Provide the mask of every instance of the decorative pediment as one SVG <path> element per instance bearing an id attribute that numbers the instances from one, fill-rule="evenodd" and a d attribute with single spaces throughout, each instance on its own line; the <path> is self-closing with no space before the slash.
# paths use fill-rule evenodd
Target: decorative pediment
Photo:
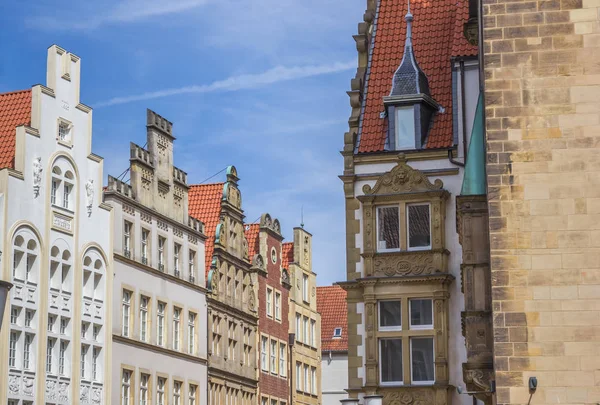
<path id="1" fill-rule="evenodd" d="M 218 245 L 226 246 L 226 236 L 225 227 L 223 223 L 219 223 L 216 228 L 215 235 L 215 244 Z"/>
<path id="2" fill-rule="evenodd" d="M 443 183 L 440 179 L 436 179 L 434 183 L 430 182 L 426 175 L 422 172 L 414 169 L 406 163 L 406 158 L 404 154 L 399 154 L 399 163 L 389 172 L 381 176 L 374 186 L 366 185 L 363 186 L 363 194 L 368 195 L 395 194 L 397 193 L 416 192 L 439 190 L 443 189 Z"/>
<path id="3" fill-rule="evenodd" d="M 263 257 L 259 254 L 255 254 L 252 261 L 252 268 L 259 270 L 266 271 L 265 267 L 265 263 Z"/>
<path id="4" fill-rule="evenodd" d="M 242 201 L 241 200 L 241 194 L 235 183 L 230 182 L 226 182 L 223 187 L 223 200 L 226 201 L 233 206 L 241 210 Z"/>
<path id="5" fill-rule="evenodd" d="M 288 272 L 286 269 L 282 269 L 282 284 L 291 285 L 290 282 L 290 277 Z"/>
<path id="6" fill-rule="evenodd" d="M 279 235 L 281 235 L 281 229 L 280 222 L 276 219 L 272 219 L 272 217 L 267 213 L 266 213 L 261 216 L 260 225 L 261 228 L 267 228 L 271 230 Z"/>

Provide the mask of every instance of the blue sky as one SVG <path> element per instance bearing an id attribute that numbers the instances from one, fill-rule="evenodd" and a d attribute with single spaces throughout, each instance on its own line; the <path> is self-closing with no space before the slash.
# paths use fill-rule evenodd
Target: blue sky
<path id="1" fill-rule="evenodd" d="M 231 164 L 237 166 L 247 222 L 253 222 L 264 211 L 281 220 L 285 238 L 292 238 L 292 227 L 300 225 L 300 213 L 303 206 L 305 228 L 313 234 L 313 266 L 318 275 L 318 285 L 327 285 L 345 278 L 345 233 L 342 183 L 336 176 L 342 172 L 341 150 L 350 110 L 347 92 L 356 68 L 356 52 L 353 38 L 365 7 L 365 0 L 103 0 L 93 1 L 40 0 L 24 2 L 5 2 L 0 13 L 0 42 L 3 52 L 0 68 L 0 92 L 22 89 L 45 82 L 46 48 L 55 43 L 82 58 L 82 102 L 94 108 L 93 151 L 105 158 L 105 174 L 119 175 L 128 165 L 129 141 L 145 144 L 145 109 L 150 108 L 174 123 L 176 165 L 187 172 L 191 183 L 200 182 Z M 223 181 L 222 173 L 210 181 Z"/>

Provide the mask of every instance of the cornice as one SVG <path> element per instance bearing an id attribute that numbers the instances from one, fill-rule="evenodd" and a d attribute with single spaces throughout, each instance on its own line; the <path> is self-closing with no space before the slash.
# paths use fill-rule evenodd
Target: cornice
<path id="1" fill-rule="evenodd" d="M 36 85 L 41 87 L 40 88 L 42 93 L 52 97 L 55 98 L 55 94 L 54 90 L 50 88 L 40 84 Z"/>
<path id="2" fill-rule="evenodd" d="M 92 108 L 82 103 L 80 103 L 76 105 L 76 108 L 86 113 L 90 113 L 92 110 Z"/>
<path id="3" fill-rule="evenodd" d="M 90 153 L 87 158 L 98 163 L 101 163 L 103 160 L 104 159 L 100 156 L 93 153 Z"/>
<path id="4" fill-rule="evenodd" d="M 207 240 L 207 236 L 201 232 L 199 232 L 190 227 L 185 225 L 185 224 L 168 217 L 140 203 L 133 198 L 129 198 L 118 192 L 111 190 L 107 190 L 103 192 L 105 197 L 113 197 L 122 202 L 125 202 L 132 205 L 136 207 L 140 210 L 149 215 L 157 217 L 166 222 L 175 228 L 176 227 L 182 231 L 195 236 L 203 240 Z"/>
<path id="5" fill-rule="evenodd" d="M 360 289 L 366 286 L 372 286 L 380 284 L 416 284 L 420 283 L 431 284 L 439 284 L 448 285 L 456 279 L 453 275 L 446 273 L 434 273 L 436 274 L 424 275 L 410 276 L 373 277 L 359 278 L 353 281 L 336 283 L 345 290 L 356 289 Z"/>
<path id="6" fill-rule="evenodd" d="M 103 209 L 110 212 L 111 211 L 113 210 L 113 207 L 103 202 L 99 205 L 99 208 Z"/>
<path id="7" fill-rule="evenodd" d="M 131 259 L 116 253 L 113 253 L 113 257 L 118 261 L 135 267 L 167 280 L 174 283 L 193 289 L 206 295 L 207 289 L 199 285 L 191 283 L 183 279 L 174 276 L 168 273 L 160 271 L 154 268 Z"/>
<path id="8" fill-rule="evenodd" d="M 251 325 L 256 326 L 258 323 L 259 315 L 253 315 L 237 308 L 231 306 L 209 294 L 207 294 L 207 302 L 211 311 L 216 311 L 220 312 L 225 313 L 232 316 L 236 316 L 242 320 L 245 321 Z M 210 306 L 212 303 L 212 307 Z"/>
<path id="9" fill-rule="evenodd" d="M 208 360 L 205 358 L 194 356 L 186 353 L 180 352 L 162 347 L 163 346 L 154 345 L 144 342 L 125 337 L 118 334 L 112 334 L 113 342 L 117 342 L 140 348 L 146 350 L 152 351 L 170 356 L 179 358 L 183 360 L 189 361 L 204 365 L 208 365 Z"/>
<path id="10" fill-rule="evenodd" d="M 398 151 L 382 151 L 380 152 L 363 153 L 354 155 L 354 164 L 365 163 L 397 163 L 398 157 Z M 407 161 L 443 160 L 448 160 L 448 149 L 422 149 L 424 150 L 404 151 L 403 152 Z M 457 157 L 457 153 L 456 148 L 451 148 L 453 157 Z"/>
<path id="11" fill-rule="evenodd" d="M 12 168 L 7 168 L 9 176 L 16 178 L 20 180 L 24 180 L 24 175 L 23 173 Z"/>
<path id="12" fill-rule="evenodd" d="M 259 379 L 252 379 L 238 374 L 234 374 L 230 372 L 223 370 L 209 364 L 208 370 L 208 374 L 209 378 L 214 377 L 224 379 L 232 379 L 236 381 L 236 385 L 244 385 L 248 388 L 254 389 L 258 388 Z"/>
<path id="13" fill-rule="evenodd" d="M 445 168 L 443 169 L 437 169 L 419 170 L 427 176 L 453 176 L 459 174 L 459 168 Z M 386 172 L 375 172 L 377 173 L 372 173 L 358 174 L 351 176 L 339 176 L 343 181 L 347 181 L 346 177 L 351 181 L 368 180 L 378 180 L 381 176 L 386 174 Z"/>
<path id="14" fill-rule="evenodd" d="M 24 126 L 24 128 L 27 134 L 35 136 L 39 138 L 40 137 L 40 133 L 38 129 L 28 126 Z"/>

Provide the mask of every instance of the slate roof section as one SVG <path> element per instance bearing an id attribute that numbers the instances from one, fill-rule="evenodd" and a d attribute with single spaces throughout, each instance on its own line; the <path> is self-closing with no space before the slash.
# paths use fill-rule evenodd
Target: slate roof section
<path id="1" fill-rule="evenodd" d="M 468 18 L 468 2 L 452 0 L 411 0 L 411 13 L 415 16 L 412 28 L 412 38 L 414 53 L 420 67 L 428 77 L 431 95 L 445 110 L 444 114 L 436 114 L 426 145 L 426 149 L 448 148 L 453 146 L 452 109 L 452 77 L 451 62 L 453 56 L 477 56 L 477 47 L 470 45 L 462 34 L 462 27 Z M 380 113 L 384 111 L 383 98 L 390 93 L 394 74 L 400 64 L 404 51 L 406 32 L 406 23 L 403 19 L 408 9 L 406 0 L 383 0 L 379 5 L 371 47 L 370 64 L 366 79 L 366 87 L 357 152 L 363 153 L 384 151 L 388 123 L 387 118 L 380 118 Z"/>
<path id="2" fill-rule="evenodd" d="M 293 263 L 294 261 L 294 246 L 293 242 L 286 242 L 282 244 L 282 265 L 284 265 L 284 267 L 289 268 L 289 264 Z"/>
<path id="3" fill-rule="evenodd" d="M 248 257 L 251 263 L 255 254 L 259 252 L 259 230 L 260 224 L 256 223 L 251 224 L 244 224 L 244 233 L 248 243 Z"/>
<path id="4" fill-rule="evenodd" d="M 339 352 L 348 351 L 348 333 L 346 291 L 338 286 L 324 286 L 322 287 L 317 287 L 317 310 L 321 315 L 321 338 L 322 352 L 329 352 L 327 351 Z M 340 338 L 333 338 L 335 328 L 342 328 L 342 333 Z"/>
<path id="5" fill-rule="evenodd" d="M 207 237 L 205 244 L 205 274 L 208 275 L 213 254 L 215 238 L 215 231 L 220 219 L 221 205 L 223 194 L 223 187 L 224 183 L 215 183 L 213 184 L 191 185 L 188 193 L 189 215 L 203 222 L 205 226 L 205 233 Z"/>
<path id="6" fill-rule="evenodd" d="M 31 90 L 18 91 L 0 94 L 0 168 L 14 168 L 14 162 L 16 143 L 16 129 L 18 126 L 25 125 L 29 126 L 31 122 Z"/>

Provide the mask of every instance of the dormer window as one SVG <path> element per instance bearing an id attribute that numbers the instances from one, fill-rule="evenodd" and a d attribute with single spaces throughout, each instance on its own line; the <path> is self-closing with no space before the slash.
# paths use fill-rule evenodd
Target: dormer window
<path id="1" fill-rule="evenodd" d="M 410 107 L 395 107 L 395 150 L 415 149 L 415 128 L 414 109 L 411 105 Z"/>
<path id="2" fill-rule="evenodd" d="M 342 336 L 342 328 L 338 327 L 334 329 L 333 338 L 341 338 Z"/>

